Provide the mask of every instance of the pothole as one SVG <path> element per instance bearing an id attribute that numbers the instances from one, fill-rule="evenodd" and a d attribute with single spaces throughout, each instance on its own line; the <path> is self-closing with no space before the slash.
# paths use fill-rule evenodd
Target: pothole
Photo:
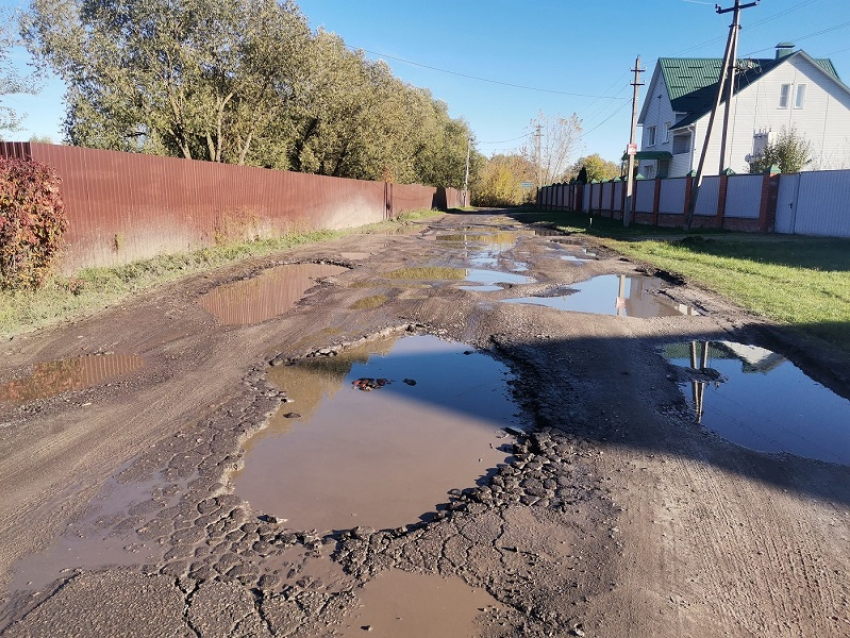
<path id="1" fill-rule="evenodd" d="M 516 273 L 476 268 L 422 267 L 416 268 L 406 268 L 388 272 L 383 275 L 390 279 L 422 281 L 462 281 L 487 287 L 479 289 L 475 286 L 465 286 L 472 290 L 499 290 L 503 288 L 498 283 L 511 284 L 523 284 L 534 283 L 534 278 Z"/>
<path id="2" fill-rule="evenodd" d="M 357 592 L 361 604 L 341 628 L 343 638 L 362 637 L 367 631 L 369 636 L 389 638 L 430 638 L 440 636 L 480 636 L 480 622 L 495 620 L 503 607 L 484 590 L 472 588 L 459 579 L 391 570 L 380 574 Z"/>
<path id="3" fill-rule="evenodd" d="M 500 232 L 491 234 L 481 233 L 438 235 L 436 238 L 439 242 L 453 249 L 463 258 L 464 262 L 473 268 L 504 272 L 519 272 L 528 270 L 527 264 L 514 261 L 507 252 L 515 247 L 519 232 Z"/>
<path id="4" fill-rule="evenodd" d="M 285 391 L 294 404 L 284 404 L 267 429 L 247 441 L 244 467 L 232 477 L 237 494 L 251 503 L 255 510 L 286 520 L 289 527 L 299 529 L 340 530 L 361 526 L 391 529 L 429 517 L 437 505 L 446 502 L 452 489 L 472 487 L 508 457 L 501 428 L 513 424 L 516 407 L 506 394 L 507 369 L 502 364 L 462 343 L 444 341 L 432 336 L 412 336 L 374 343 L 336 356 L 308 358 L 294 365 L 269 369 L 269 380 Z"/>
<path id="5" fill-rule="evenodd" d="M 850 466 L 850 402 L 813 380 L 788 360 L 776 353 L 756 346 L 726 341 L 675 344 L 665 347 L 663 353 L 667 361 L 684 369 L 678 381 L 684 393 L 692 400 L 697 419 L 706 428 L 735 443 L 755 450 L 774 453 L 785 452 L 809 458 Z"/>
<path id="6" fill-rule="evenodd" d="M 108 381 L 116 379 L 142 368 L 145 363 L 141 356 L 133 354 L 103 354 L 68 358 L 36 365 L 32 373 L 28 376 L 6 382 L 0 386 L 0 403 L 5 402 L 18 404 L 52 397 L 65 392 L 80 390 L 100 385 Z"/>
<path id="7" fill-rule="evenodd" d="M 657 294 L 666 285 L 662 280 L 653 277 L 617 275 L 601 275 L 586 281 L 571 285 L 564 295 L 547 297 L 528 297 L 505 299 L 504 302 L 543 305 L 562 310 L 594 314 L 624 316 L 639 318 L 646 318 L 700 314 L 693 308 Z"/>
<path id="8" fill-rule="evenodd" d="M 322 264 L 292 264 L 271 268 L 250 279 L 217 287 L 201 297 L 200 303 L 203 308 L 213 315 L 224 325 L 247 325 L 259 323 L 278 316 L 290 310 L 303 296 L 306 291 L 316 285 L 316 279 L 337 275 L 347 271 L 344 267 Z"/>

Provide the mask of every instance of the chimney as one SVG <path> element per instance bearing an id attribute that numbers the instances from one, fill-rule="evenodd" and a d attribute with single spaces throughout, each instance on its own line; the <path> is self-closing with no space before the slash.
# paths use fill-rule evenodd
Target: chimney
<path id="1" fill-rule="evenodd" d="M 792 54 L 795 46 L 792 42 L 782 42 L 778 44 L 777 43 L 776 47 L 775 59 L 778 60 L 782 59 Z"/>

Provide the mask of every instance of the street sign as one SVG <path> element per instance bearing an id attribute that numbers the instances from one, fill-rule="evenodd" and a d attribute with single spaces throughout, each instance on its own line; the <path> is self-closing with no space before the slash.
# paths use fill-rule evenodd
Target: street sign
<path id="1" fill-rule="evenodd" d="M 627 148 L 627 154 L 630 155 L 635 155 L 637 152 L 637 144 L 629 144 Z"/>

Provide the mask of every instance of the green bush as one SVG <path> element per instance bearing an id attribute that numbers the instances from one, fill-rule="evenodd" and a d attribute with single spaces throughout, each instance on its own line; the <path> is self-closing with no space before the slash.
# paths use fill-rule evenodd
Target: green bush
<path id="1" fill-rule="evenodd" d="M 35 289 L 43 284 L 50 272 L 52 263 L 58 252 L 62 236 L 68 225 L 64 204 L 60 195 L 60 179 L 51 168 L 32 160 L 0 158 L 0 289 Z"/>

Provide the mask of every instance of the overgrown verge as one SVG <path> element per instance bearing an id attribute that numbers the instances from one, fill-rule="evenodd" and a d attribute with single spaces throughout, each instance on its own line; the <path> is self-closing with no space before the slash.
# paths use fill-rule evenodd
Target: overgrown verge
<path id="1" fill-rule="evenodd" d="M 189 252 L 165 255 L 120 266 L 83 269 L 71 277 L 53 276 L 46 279 L 43 286 L 37 290 L 0 290 L 0 336 L 9 337 L 63 321 L 91 315 L 108 306 L 145 290 L 249 258 L 267 255 L 298 246 L 320 242 L 355 233 L 380 232 L 417 220 L 442 213 L 429 210 L 418 210 L 403 214 L 394 220 L 351 229 L 293 234 L 259 241 L 228 244 Z"/>
<path id="2" fill-rule="evenodd" d="M 607 247 L 629 257 L 657 268 L 682 275 L 689 281 L 719 294 L 755 314 L 784 324 L 799 335 L 817 338 L 837 347 L 850 356 L 850 239 L 736 233 L 717 231 L 697 231 L 689 233 L 679 230 L 641 226 L 623 227 L 621 221 L 596 218 L 588 229 L 588 216 L 580 213 L 534 212 L 519 220 L 549 223 L 567 233 L 580 233 L 598 238 Z"/>

